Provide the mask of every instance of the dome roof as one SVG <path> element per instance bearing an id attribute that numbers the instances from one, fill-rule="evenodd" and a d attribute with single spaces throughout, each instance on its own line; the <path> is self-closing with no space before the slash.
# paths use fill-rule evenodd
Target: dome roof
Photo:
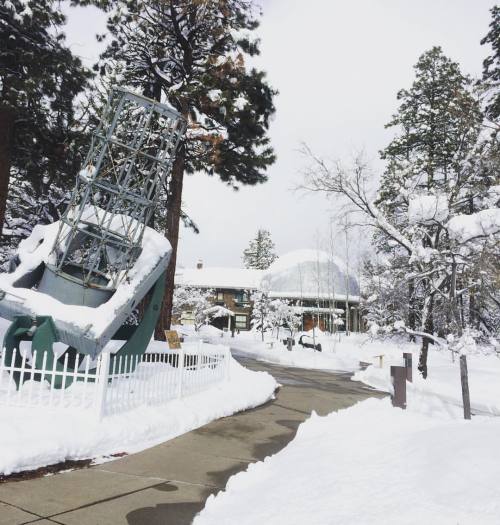
<path id="1" fill-rule="evenodd" d="M 346 295 L 347 271 L 345 264 L 342 260 L 323 251 L 315 250 L 297 250 L 286 254 L 277 259 L 263 275 L 261 283 L 261 288 L 268 291 L 271 296 L 286 297 L 320 298 L 324 299 L 331 298 L 333 293 L 337 299 L 344 299 Z M 349 276 L 349 295 L 353 298 L 359 296 L 359 286 L 357 281 L 353 276 Z"/>

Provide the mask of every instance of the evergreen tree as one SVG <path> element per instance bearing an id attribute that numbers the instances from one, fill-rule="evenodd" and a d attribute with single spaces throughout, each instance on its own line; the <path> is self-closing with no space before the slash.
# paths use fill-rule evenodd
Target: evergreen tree
<path id="1" fill-rule="evenodd" d="M 275 251 L 275 246 L 271 239 L 270 232 L 263 229 L 259 229 L 255 238 L 249 242 L 249 247 L 243 251 L 243 260 L 245 268 L 250 268 L 264 270 L 268 269 L 269 267 L 277 258 Z"/>
<path id="2" fill-rule="evenodd" d="M 498 119 L 500 116 L 500 6 L 494 6 L 491 10 L 492 16 L 492 20 L 490 24 L 490 30 L 486 36 L 481 40 L 481 45 L 490 44 L 494 52 L 483 61 L 483 82 L 487 91 L 488 97 L 487 101 L 486 114 L 489 119 L 495 124 L 498 132 Z"/>
<path id="3" fill-rule="evenodd" d="M 379 200 L 389 212 L 393 209 L 395 214 L 399 212 L 405 215 L 408 193 L 416 191 L 439 191 L 444 190 L 455 182 L 457 173 L 461 171 L 463 162 L 468 156 L 477 139 L 482 119 L 478 102 L 471 92 L 473 83 L 471 78 L 461 73 L 459 65 L 444 55 L 440 47 L 435 47 L 421 55 L 415 67 L 416 78 L 410 89 L 400 89 L 397 97 L 401 102 L 397 112 L 385 127 L 396 129 L 397 135 L 381 153 L 381 158 L 387 161 L 387 169 L 383 177 L 379 193 Z"/>
<path id="4" fill-rule="evenodd" d="M 412 235 L 417 225 L 410 220 L 409 207 L 411 201 L 417 202 L 420 197 L 426 196 L 436 203 L 446 201 L 446 209 L 453 207 L 455 213 L 462 211 L 473 211 L 478 197 L 489 183 L 489 177 L 468 168 L 475 155 L 482 122 L 482 116 L 477 98 L 473 95 L 473 80 L 462 74 L 458 65 L 443 54 L 441 48 L 435 46 L 420 57 L 415 67 L 416 78 L 411 88 L 399 91 L 398 98 L 401 102 L 397 112 L 387 126 L 396 128 L 397 135 L 381 153 L 382 158 L 387 161 L 387 167 L 382 179 L 376 204 L 381 208 L 394 226 Z M 406 321 L 412 330 L 419 324 L 428 334 L 435 331 L 435 291 L 429 290 L 431 279 L 415 280 L 407 277 L 407 270 L 411 265 L 411 253 L 400 246 L 391 243 L 383 232 L 378 232 L 376 238 L 377 248 L 391 258 L 394 275 L 399 275 L 407 282 L 409 303 Z M 418 223 L 422 246 L 426 248 L 441 249 L 447 240 L 439 220 L 430 220 Z M 425 371 L 429 340 L 423 339 L 420 368 Z M 421 312 L 426 312 L 423 320 Z"/>
<path id="5" fill-rule="evenodd" d="M 260 291 L 256 291 L 251 295 L 252 307 L 251 325 L 253 329 L 260 332 L 262 341 L 264 341 L 264 334 L 267 330 L 272 328 L 270 316 L 271 312 L 271 300 L 266 292 Z"/>
<path id="6" fill-rule="evenodd" d="M 156 100 L 167 101 L 175 107 L 188 122 L 188 129 L 185 139 L 180 145 L 166 189 L 167 209 L 165 220 L 166 235 L 173 249 L 167 273 L 165 299 L 156 336 L 162 338 L 164 329 L 170 325 L 181 208 L 184 173 L 204 172 L 210 175 L 218 175 L 221 180 L 235 188 L 243 184 L 258 184 L 266 181 L 266 168 L 276 160 L 267 135 L 269 120 L 274 111 L 273 98 L 274 92 L 266 82 L 264 73 L 248 67 L 245 59 L 259 53 L 258 41 L 252 38 L 251 34 L 258 24 L 252 0 L 161 0 L 110 0 L 111 11 L 107 27 L 113 38 L 102 57 L 101 73 L 108 74 L 112 72 L 120 78 L 122 83 Z"/>
<path id="7" fill-rule="evenodd" d="M 67 197 L 66 188 L 72 186 L 80 159 L 76 150 L 81 134 L 74 129 L 75 117 L 75 98 L 85 87 L 90 75 L 66 46 L 61 28 L 65 21 L 60 3 L 54 0 L 11 0 L 0 3 L 0 234 L 6 220 L 1 242 L 6 247 L 15 246 L 22 237 L 26 236 L 36 222 L 50 222 L 58 218 L 61 204 Z M 9 207 L 6 214 L 7 194 Z"/>

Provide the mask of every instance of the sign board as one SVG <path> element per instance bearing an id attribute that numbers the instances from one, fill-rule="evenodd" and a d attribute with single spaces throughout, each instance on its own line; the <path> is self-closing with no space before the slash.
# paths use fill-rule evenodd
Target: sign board
<path id="1" fill-rule="evenodd" d="M 181 347 L 181 343 L 179 337 L 178 332 L 174 330 L 165 330 L 165 334 L 167 342 L 169 346 L 169 349 L 180 349 Z"/>

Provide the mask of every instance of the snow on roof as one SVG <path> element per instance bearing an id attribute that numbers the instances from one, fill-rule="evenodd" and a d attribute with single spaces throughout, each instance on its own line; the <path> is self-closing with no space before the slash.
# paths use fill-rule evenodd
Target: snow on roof
<path id="1" fill-rule="evenodd" d="M 176 275 L 176 284 L 206 288 L 252 289 L 258 289 L 263 272 L 262 270 L 234 268 L 220 267 L 208 267 L 200 269 L 194 268 L 188 268 L 179 269 Z"/>
<path id="2" fill-rule="evenodd" d="M 310 262 L 318 263 L 332 262 L 343 271 L 345 271 L 345 263 L 339 258 L 321 250 L 309 249 L 301 249 L 289 252 L 281 256 L 275 261 L 274 261 L 266 272 L 277 272 L 287 270 L 300 264 Z"/>
<path id="3" fill-rule="evenodd" d="M 330 299 L 333 292 L 337 300 L 344 300 L 346 296 L 346 283 L 349 282 L 349 295 L 352 300 L 359 300 L 359 286 L 357 281 L 351 274 L 347 280 L 347 269 L 345 263 L 339 258 L 320 250 L 304 249 L 290 252 L 281 256 L 266 271 L 260 270 L 221 267 L 185 268 L 178 268 L 176 275 L 176 284 L 195 287 L 220 289 L 265 290 L 271 297 L 317 299 Z"/>
<path id="4" fill-rule="evenodd" d="M 347 294 L 346 288 L 348 282 L 348 293 L 353 300 L 359 298 L 359 286 L 357 280 L 351 275 L 347 276 L 347 269 L 342 260 L 323 251 L 317 250 L 297 250 L 284 255 L 274 262 L 264 274 L 261 283 L 262 288 L 268 291 L 272 297 L 297 297 L 313 299 L 318 298 L 324 299 L 331 298 L 333 294 L 337 300 L 344 299 Z"/>

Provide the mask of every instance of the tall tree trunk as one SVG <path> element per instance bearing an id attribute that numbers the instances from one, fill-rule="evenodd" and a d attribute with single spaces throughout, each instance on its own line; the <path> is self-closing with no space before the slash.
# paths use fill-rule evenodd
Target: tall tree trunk
<path id="1" fill-rule="evenodd" d="M 14 112 L 12 109 L 5 106 L 0 106 L 0 238 L 2 234 L 6 208 L 10 175 L 11 161 L 11 152 L 14 122 Z"/>
<path id="2" fill-rule="evenodd" d="M 430 341 L 427 337 L 422 337 L 422 344 L 419 358 L 418 369 L 421 373 L 423 378 L 426 379 L 428 374 L 427 364 L 428 350 Z M 434 326 L 433 319 L 433 304 L 435 298 L 431 297 L 428 309 L 426 318 L 424 324 L 424 332 L 429 334 L 433 333 Z"/>
<path id="3" fill-rule="evenodd" d="M 165 294 L 162 305 L 162 310 L 155 331 L 155 339 L 160 340 L 165 340 L 165 336 L 164 331 L 170 329 L 171 322 L 176 263 L 182 198 L 183 181 L 185 162 L 185 148 L 183 144 L 179 146 L 172 170 L 171 179 L 169 183 L 167 205 L 166 230 L 166 236 L 172 247 L 172 254 L 166 272 Z"/>

